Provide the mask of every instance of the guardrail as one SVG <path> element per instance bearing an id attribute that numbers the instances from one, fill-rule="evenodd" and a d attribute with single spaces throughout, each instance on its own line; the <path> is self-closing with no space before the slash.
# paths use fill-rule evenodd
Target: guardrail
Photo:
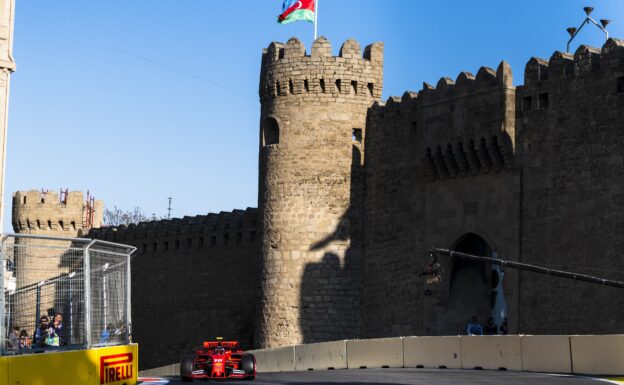
<path id="1" fill-rule="evenodd" d="M 552 336 L 514 335 L 508 336 L 403 337 L 360 340 L 346 340 L 251 351 L 256 357 L 258 372 L 277 372 L 344 369 L 387 368 L 392 367 L 503 370 L 593 375 L 624 375 L 624 335 L 578 336 Z M 142 372 L 152 375 L 177 375 L 172 372 L 174 365 Z"/>

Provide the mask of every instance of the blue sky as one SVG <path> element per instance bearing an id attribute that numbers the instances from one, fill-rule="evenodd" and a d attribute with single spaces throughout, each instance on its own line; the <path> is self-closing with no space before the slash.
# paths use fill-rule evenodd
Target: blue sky
<path id="1" fill-rule="evenodd" d="M 17 0 L 14 55 L 17 63 L 11 90 L 5 208 L 10 206 L 11 193 L 17 190 L 66 188 L 91 192 L 110 207 L 141 207 L 147 215 L 166 216 L 167 197 L 173 197 L 173 215 L 177 217 L 256 207 L 259 103 L 257 94 L 261 51 L 272 41 L 287 41 L 290 36 L 298 36 L 309 50 L 314 32 L 311 24 L 299 23 L 281 26 L 274 22 L 281 9 L 282 0 L 215 1 L 211 0 L 135 0 L 81 1 Z M 515 84 L 522 84 L 524 65 L 533 56 L 548 58 L 555 50 L 565 50 L 568 26 L 578 26 L 584 18 L 583 5 L 595 6 L 593 17 L 613 19 L 609 29 L 611 36 L 624 38 L 624 0 L 523 0 L 426 1 L 416 0 L 319 0 L 319 33 L 329 38 L 336 53 L 345 39 L 355 37 L 363 46 L 376 41 L 385 42 L 385 77 L 384 98 L 409 90 L 420 91 L 423 81 L 434 84 L 443 76 L 454 78 L 462 71 L 476 72 L 481 65 L 495 68 L 502 59 L 512 64 Z M 605 37 L 591 25 L 582 31 L 572 49 L 583 43 L 601 47 Z M 11 231 L 8 219 L 4 231 Z"/>

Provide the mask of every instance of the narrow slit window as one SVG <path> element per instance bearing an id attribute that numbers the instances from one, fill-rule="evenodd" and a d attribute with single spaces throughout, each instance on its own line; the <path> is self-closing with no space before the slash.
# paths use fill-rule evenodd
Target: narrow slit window
<path id="1" fill-rule="evenodd" d="M 216 246 L 216 236 L 211 236 L 211 240 L 210 244 L 211 246 L 212 247 Z"/>
<path id="2" fill-rule="evenodd" d="M 224 245 L 228 245 L 229 243 L 229 234 L 225 234 L 223 239 L 223 243 Z"/>
<path id="3" fill-rule="evenodd" d="M 324 79 L 320 79 L 319 86 L 320 84 L 321 92 L 324 93 L 326 92 L 325 81 Z"/>
<path id="4" fill-rule="evenodd" d="M 290 94 L 294 94 L 294 85 L 292 80 L 289 80 L 289 92 Z"/>
<path id="5" fill-rule="evenodd" d="M 202 248 L 204 244 L 204 237 L 199 237 L 198 248 Z"/>
<path id="6" fill-rule="evenodd" d="M 164 250 L 167 251 L 169 250 L 169 242 L 164 242 Z"/>
<path id="7" fill-rule="evenodd" d="M 239 244 L 243 243 L 242 242 L 242 233 L 237 233 L 236 243 Z"/>
<path id="8" fill-rule="evenodd" d="M 362 129 L 360 128 L 354 128 L 352 131 L 352 141 L 355 142 L 361 143 L 362 141 Z"/>
<path id="9" fill-rule="evenodd" d="M 23 204 L 26 204 L 27 202 L 27 198 L 25 195 L 23 198 Z"/>
<path id="10" fill-rule="evenodd" d="M 44 204 L 45 202 L 45 198 L 41 198 L 41 203 Z"/>
<path id="11" fill-rule="evenodd" d="M 304 81 L 304 89 L 307 94 L 309 91 L 309 82 L 306 78 Z"/>
<path id="12" fill-rule="evenodd" d="M 531 110 L 532 100 L 533 99 L 529 96 L 526 96 L 522 98 L 522 109 L 523 111 L 527 111 Z"/>
<path id="13" fill-rule="evenodd" d="M 63 229 L 64 231 L 64 223 L 63 221 L 59 221 L 59 225 L 62 231 Z"/>
<path id="14" fill-rule="evenodd" d="M 277 82 L 276 85 L 276 92 L 278 96 L 281 94 L 281 87 L 279 82 Z"/>
<path id="15" fill-rule="evenodd" d="M 374 84 L 372 83 L 368 83 L 367 87 L 369 92 L 369 94 L 372 98 L 374 95 Z"/>
<path id="16" fill-rule="evenodd" d="M 336 81 L 336 89 L 338 93 L 341 93 L 342 92 L 341 87 L 341 81 L 342 80 L 338 79 Z"/>
<path id="17" fill-rule="evenodd" d="M 359 94 L 358 93 L 358 82 L 356 81 L 351 81 L 352 93 L 355 95 Z"/>
<path id="18" fill-rule="evenodd" d="M 539 95 L 538 104 L 538 108 L 540 109 L 544 109 L 549 107 L 549 94 L 547 93 L 543 93 Z"/>
<path id="19" fill-rule="evenodd" d="M 624 76 L 617 78 L 617 92 L 620 93 L 624 93 Z"/>

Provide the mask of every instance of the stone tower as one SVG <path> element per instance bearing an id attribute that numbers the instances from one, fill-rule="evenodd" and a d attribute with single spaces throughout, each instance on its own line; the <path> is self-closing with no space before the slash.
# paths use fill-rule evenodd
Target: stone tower
<path id="1" fill-rule="evenodd" d="M 83 261 L 76 259 L 72 250 L 72 238 L 85 236 L 91 228 L 102 226 L 103 201 L 85 201 L 82 192 L 63 192 L 60 197 L 57 192 L 44 192 L 31 190 L 14 192 L 13 197 L 12 222 L 15 233 L 22 234 L 67 238 L 67 240 L 50 240 L 19 238 L 15 240 L 16 246 L 12 254 L 15 266 L 16 288 L 20 294 L 15 294 L 11 300 L 13 304 L 14 321 L 18 325 L 33 331 L 36 326 L 36 292 L 34 288 L 37 283 L 74 271 Z M 64 304 L 57 302 L 57 285 L 47 285 L 41 290 L 40 307 L 41 311 L 48 309 L 63 310 Z"/>
<path id="2" fill-rule="evenodd" d="M 352 187 L 360 181 L 367 109 L 381 97 L 383 77 L 383 44 L 377 43 L 366 47 L 363 56 L 359 45 L 354 39 L 344 42 L 338 57 L 332 56 L 331 43 L 322 37 L 314 42 L 309 56 L 300 41 L 292 37 L 286 44 L 272 43 L 263 53 L 259 94 L 261 101 L 259 206 L 263 237 L 260 267 L 261 296 L 256 327 L 256 346 L 267 348 L 336 339 L 357 337 L 360 333 L 360 296 L 361 256 L 359 234 L 358 195 L 362 190 Z"/>

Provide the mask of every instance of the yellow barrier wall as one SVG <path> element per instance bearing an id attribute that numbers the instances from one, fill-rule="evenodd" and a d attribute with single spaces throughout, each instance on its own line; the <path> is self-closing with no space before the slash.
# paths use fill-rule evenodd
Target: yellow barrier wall
<path id="1" fill-rule="evenodd" d="M 4 376 L 0 379 L 0 385 L 13 385 L 18 384 L 29 385 L 133 385 L 138 383 L 138 345 L 130 345 L 102 348 L 79 351 L 42 353 L 0 358 L 0 368 L 7 368 L 1 373 L 8 373 L 6 381 Z M 4 365 L 2 360 L 7 360 Z"/>
<path id="2" fill-rule="evenodd" d="M 9 374 L 8 367 L 8 358 L 6 357 L 0 357 L 0 384 L 3 385 L 8 384 L 8 378 Z"/>

